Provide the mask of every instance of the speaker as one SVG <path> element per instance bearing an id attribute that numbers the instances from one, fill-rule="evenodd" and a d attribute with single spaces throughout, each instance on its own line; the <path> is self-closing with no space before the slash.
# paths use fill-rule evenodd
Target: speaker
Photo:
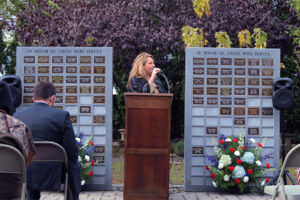
<path id="1" fill-rule="evenodd" d="M 273 107 L 278 110 L 292 109 L 294 106 L 294 88 L 292 80 L 289 78 L 280 78 L 275 80 L 274 79 L 272 86 L 272 93 L 273 93 L 272 97 Z"/>
<path id="2" fill-rule="evenodd" d="M 14 106 L 15 110 L 19 105 L 20 107 L 22 100 L 22 83 L 20 77 L 16 75 L 5 75 L 7 76 L 3 76 L 2 81 L 6 82 L 8 85 L 11 91 L 12 96 L 13 98 Z"/>

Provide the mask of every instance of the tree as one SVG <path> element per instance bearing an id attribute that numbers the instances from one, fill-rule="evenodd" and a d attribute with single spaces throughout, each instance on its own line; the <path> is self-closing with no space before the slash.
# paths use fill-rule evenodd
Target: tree
<path id="1" fill-rule="evenodd" d="M 3 39 L 5 38 L 3 38 L 4 36 L 3 30 L 0 24 L 0 72 L 3 73 L 3 65 L 4 67 L 7 63 L 7 59 L 5 51 L 6 47 L 6 45 Z"/>

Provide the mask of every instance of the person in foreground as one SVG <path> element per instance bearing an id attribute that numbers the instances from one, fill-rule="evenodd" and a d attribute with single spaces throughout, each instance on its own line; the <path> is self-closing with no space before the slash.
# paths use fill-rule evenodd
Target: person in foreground
<path id="1" fill-rule="evenodd" d="M 161 71 L 160 68 L 155 68 L 154 59 L 152 55 L 144 52 L 138 55 L 135 59 L 133 63 L 132 68 L 130 72 L 128 81 L 127 85 L 128 89 L 129 92 L 148 93 L 164 93 L 165 91 L 161 82 L 159 78 L 157 78 L 158 73 Z"/>
<path id="2" fill-rule="evenodd" d="M 69 180 L 72 193 L 72 199 L 78 199 L 81 187 L 80 166 L 78 159 L 78 151 L 69 113 L 65 111 L 53 108 L 56 96 L 56 91 L 53 83 L 41 81 L 34 87 L 33 98 L 34 103 L 29 108 L 16 112 L 14 116 L 22 121 L 31 129 L 34 141 L 53 141 L 63 146 L 66 151 L 68 157 L 69 175 Z M 48 171 L 46 167 L 38 171 L 32 169 L 32 173 L 38 173 L 39 177 L 45 176 L 50 184 L 53 179 L 51 173 L 57 174 L 59 177 L 61 174 L 52 171 Z M 40 199 L 40 191 L 31 190 L 28 186 L 28 199 Z M 31 174 L 29 172 L 27 180 L 28 185 L 36 184 L 35 179 L 30 177 Z"/>

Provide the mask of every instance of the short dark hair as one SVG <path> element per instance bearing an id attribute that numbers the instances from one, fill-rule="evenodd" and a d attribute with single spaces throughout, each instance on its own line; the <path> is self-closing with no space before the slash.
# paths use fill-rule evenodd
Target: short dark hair
<path id="1" fill-rule="evenodd" d="M 50 97 L 54 95 L 56 95 L 56 90 L 54 85 L 50 82 L 44 81 L 42 81 L 35 85 L 33 93 L 33 98 L 36 100 L 46 100 Z"/>

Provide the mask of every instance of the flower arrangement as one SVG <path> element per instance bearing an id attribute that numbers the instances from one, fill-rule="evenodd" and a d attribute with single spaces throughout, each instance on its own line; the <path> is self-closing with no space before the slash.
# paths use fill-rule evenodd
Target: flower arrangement
<path id="1" fill-rule="evenodd" d="M 81 185 L 83 185 L 87 182 L 86 181 L 90 179 L 93 174 L 92 168 L 93 166 L 96 162 L 93 160 L 92 160 L 95 149 L 94 143 L 92 141 L 92 137 L 91 137 L 84 142 L 82 142 L 83 132 L 80 132 L 78 136 L 76 138 L 79 154 L 78 161 L 80 162 L 81 166 L 81 176 L 82 182 L 81 180 Z"/>
<path id="2" fill-rule="evenodd" d="M 244 192 L 245 188 L 249 186 L 263 186 L 270 181 L 269 177 L 264 178 L 263 175 L 275 170 L 276 169 L 270 168 L 270 163 L 263 165 L 263 161 L 274 153 L 272 152 L 264 156 L 260 156 L 261 150 L 265 141 L 264 139 L 262 143 L 256 143 L 255 139 L 252 138 L 247 141 L 244 140 L 243 129 L 241 135 L 238 137 L 231 136 L 226 138 L 223 134 L 217 143 L 213 140 L 214 145 L 214 149 L 216 154 L 215 156 L 208 156 L 208 160 L 210 161 L 211 165 L 207 165 L 206 168 L 207 170 L 211 171 L 211 177 L 214 181 L 212 183 L 214 187 L 218 187 L 224 190 L 228 190 L 233 188 L 237 188 L 240 193 Z"/>

